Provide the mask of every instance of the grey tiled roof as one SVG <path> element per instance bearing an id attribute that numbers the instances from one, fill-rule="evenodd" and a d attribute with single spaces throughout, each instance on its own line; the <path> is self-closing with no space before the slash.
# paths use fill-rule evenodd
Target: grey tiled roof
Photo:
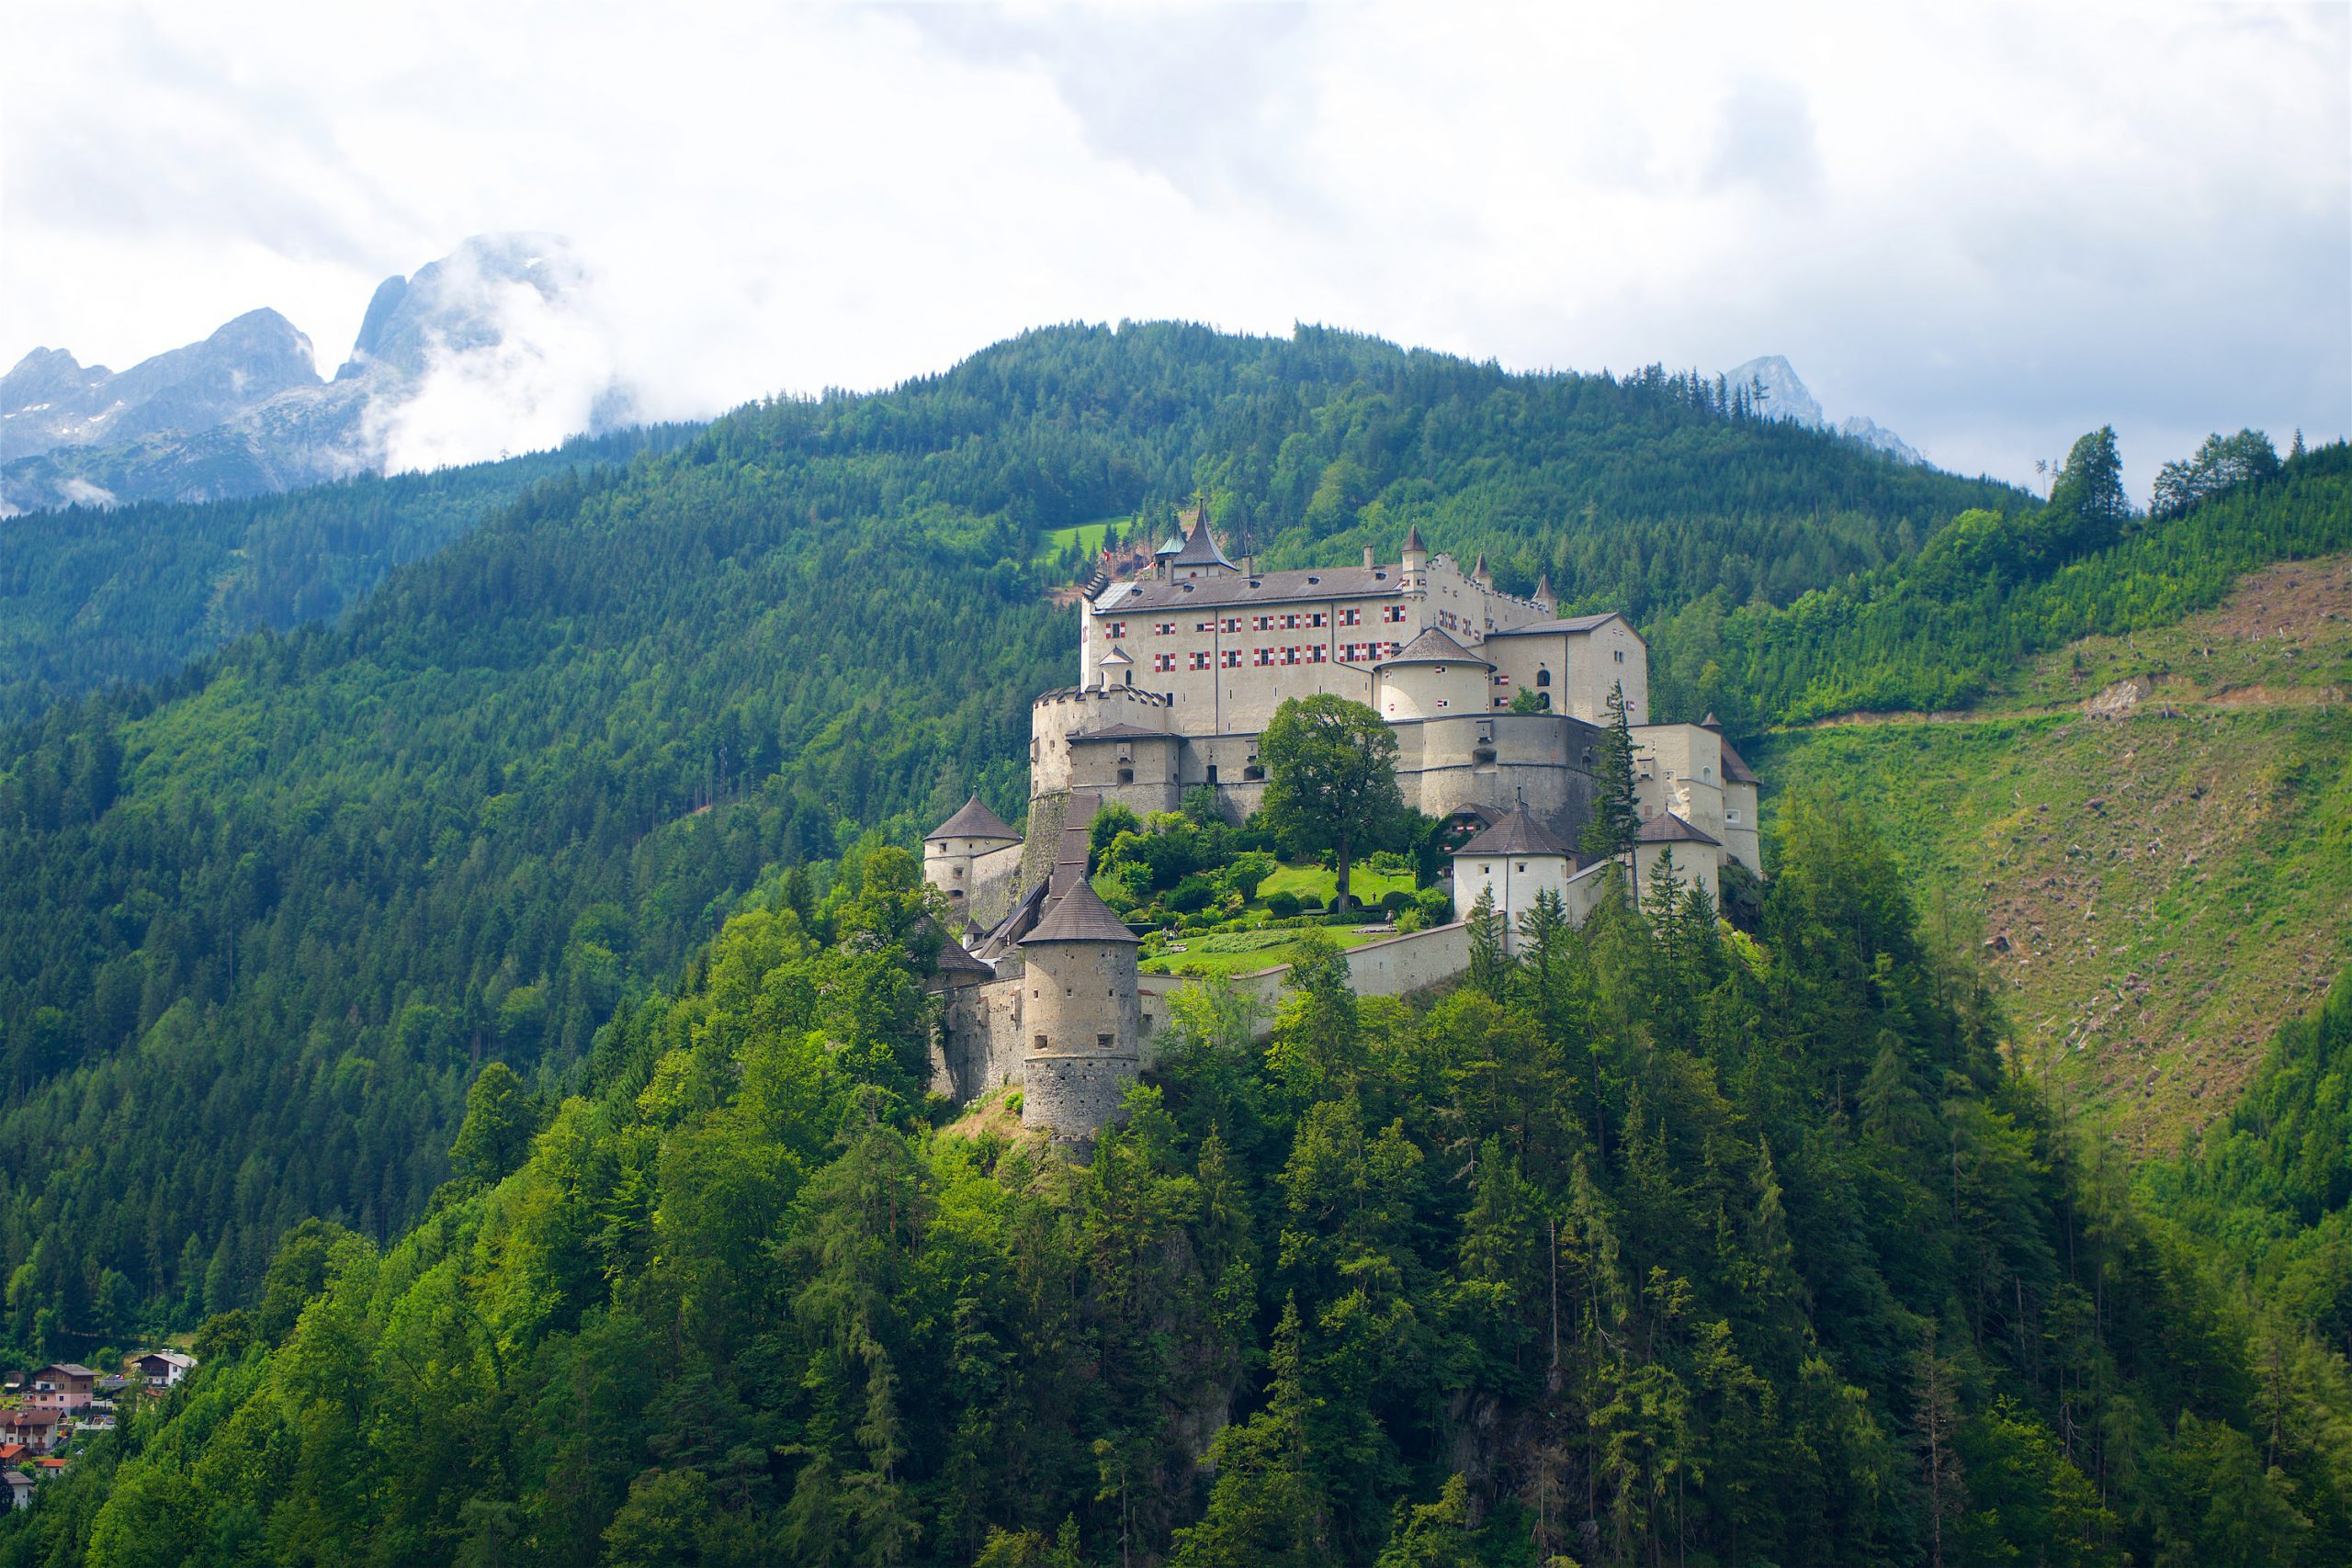
<path id="1" fill-rule="evenodd" d="M 1082 876 L 1048 906 L 1037 925 L 1022 942 L 1021 945 L 1064 942 L 1140 944 L 1140 940 L 1121 922 Z"/>
<path id="2" fill-rule="evenodd" d="M 1531 815 L 1522 803 L 1500 822 L 1481 833 L 1453 853 L 1457 857 L 1489 855 L 1495 856 L 1534 855 L 1574 858 L 1572 852 Z"/>
<path id="3" fill-rule="evenodd" d="M 1114 604 L 1124 613 L 1137 614 L 1152 610 L 1221 607 L 1242 604 L 1326 601 L 1337 598 L 1392 597 L 1403 592 L 1401 568 L 1377 565 L 1371 569 L 1355 566 L 1263 572 L 1257 574 L 1136 582 L 1114 599 L 1107 592 L 1101 604 Z"/>
<path id="4" fill-rule="evenodd" d="M 1379 661 L 1375 668 L 1415 662 L 1460 663 L 1492 668 L 1441 628 L 1432 626 L 1424 630 L 1397 653 Z"/>
<path id="5" fill-rule="evenodd" d="M 1220 565 L 1237 570 L 1216 543 L 1206 524 L 1204 513 L 1194 523 L 1181 549 L 1171 559 L 1171 565 L 1178 566 Z"/>
<path id="6" fill-rule="evenodd" d="M 1071 744 L 1091 741 L 1115 739 L 1126 740 L 1140 739 L 1171 740 L 1179 738 L 1170 731 L 1155 730 L 1126 723 L 1120 723 L 1096 729 L 1074 733 L 1068 738 Z"/>
<path id="7" fill-rule="evenodd" d="M 1721 842 L 1673 813 L 1668 813 L 1642 824 L 1637 835 L 1637 841 L 1643 843 L 1694 842 L 1708 845 L 1717 845 Z"/>
<path id="8" fill-rule="evenodd" d="M 929 840 L 965 838 L 1017 840 L 1019 836 L 975 795 L 944 823 L 925 837 Z"/>
<path id="9" fill-rule="evenodd" d="M 1489 633 L 1489 637 L 1530 635 L 1552 635 L 1589 632 L 1609 620 L 1621 618 L 1615 611 L 1597 614 L 1553 619 L 1513 627 L 1500 628 Z"/>

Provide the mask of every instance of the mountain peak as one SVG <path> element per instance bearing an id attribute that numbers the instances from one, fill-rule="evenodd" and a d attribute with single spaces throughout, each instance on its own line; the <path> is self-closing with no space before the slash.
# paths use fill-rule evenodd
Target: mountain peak
<path id="1" fill-rule="evenodd" d="M 1785 355 L 1770 355 L 1754 358 L 1724 374 L 1731 389 L 1749 390 L 1762 417 L 1786 420 L 1810 428 L 1826 431 L 1906 462 L 1925 465 L 1926 457 L 1897 435 L 1865 416 L 1856 415 L 1833 423 Z"/>

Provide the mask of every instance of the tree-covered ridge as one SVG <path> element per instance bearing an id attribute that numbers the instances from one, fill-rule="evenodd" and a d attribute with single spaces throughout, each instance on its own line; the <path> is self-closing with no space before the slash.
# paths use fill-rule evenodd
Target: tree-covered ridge
<path id="1" fill-rule="evenodd" d="M 2312 1438 L 2309 1400 L 2275 1414 L 2224 1304 L 2110 1183 L 2089 1179 L 1994 1048 L 1999 1022 L 1982 987 L 1923 934 L 1883 852 L 1834 810 L 1792 817 L 1757 942 L 1725 937 L 1703 903 L 1652 883 L 1646 916 L 1612 907 L 1580 931 L 1538 918 L 1523 955 L 1428 1009 L 1353 998 L 1335 960 L 1308 956 L 1263 1047 L 1213 994 L 1185 1014 L 1171 1055 L 1083 1168 L 974 1123 L 930 1129 L 895 1087 L 924 1044 L 912 862 L 894 850 L 864 856 L 820 909 L 758 908 L 729 923 L 682 991 L 628 1007 L 599 1043 L 596 1083 L 548 1110 L 485 1074 L 458 1139 L 469 1170 L 392 1248 L 313 1222 L 287 1241 L 254 1308 L 207 1324 L 196 1380 L 95 1448 L 0 1533 L 0 1562 L 1005 1563 L 1420 1563 L 2332 1562 L 2346 1550 L 2343 1456 Z"/>
<path id="2" fill-rule="evenodd" d="M 367 478 L 282 494 L 188 505 L 156 503 L 31 513 L 0 523 L 0 724 L 21 721 L 51 702 L 117 683 L 160 681 L 196 658 L 257 628 L 282 630 L 337 615 L 400 565 L 429 556 L 538 481 L 579 467 L 626 462 L 637 453 L 674 446 L 691 432 L 671 426 L 570 441 L 557 451 L 426 473 Z"/>
<path id="3" fill-rule="evenodd" d="M 1985 492 L 1797 429 L 1736 418 L 1669 378 L 1522 377 L 1326 332 L 1271 341 L 1155 325 L 1035 332 L 888 394 L 759 404 L 630 468 L 562 473 L 431 558 L 401 569 L 337 624 L 250 637 L 157 685 L 50 707 L 7 732 L 0 757 L 0 1269 L 13 1280 L 2 1337 L 28 1357 L 80 1353 L 247 1298 L 279 1231 L 307 1214 L 334 1216 L 380 1241 L 401 1233 L 437 1183 L 467 1077 L 493 1056 L 560 1086 L 617 996 L 668 975 L 766 866 L 820 861 L 857 827 L 912 838 L 975 790 L 1020 815 L 1030 696 L 1069 678 L 1074 629 L 1032 562 L 1043 530 L 1217 489 L 1215 463 L 1244 459 L 1305 476 L 1351 461 L 1392 475 L 1371 503 L 1317 505 L 1319 477 L 1250 524 L 1263 535 L 1400 526 L 1407 506 L 1474 508 L 1491 496 L 1567 497 L 1598 586 L 1674 571 L 1670 543 L 1736 537 L 1743 515 L 1794 537 L 1822 531 L 1827 566 L 1847 570 Z M 1524 544 L 1557 520 L 1532 500 L 1503 519 Z"/>
<path id="4" fill-rule="evenodd" d="M 2182 511 L 2146 520 L 2130 516 L 2112 484 L 2112 433 L 2098 433 L 2079 443 L 2070 468 L 2104 473 L 2106 483 L 2071 488 L 2063 475 L 2048 507 L 2030 512 L 1968 511 L 1909 559 L 1807 593 L 1784 608 L 1736 604 L 1719 592 L 1653 624 L 1654 702 L 1665 712 L 1717 710 L 1735 729 L 1750 732 L 1849 711 L 1929 711 L 1966 706 L 1996 687 L 2025 659 L 2082 637 L 2166 626 L 2217 603 L 2244 572 L 2264 564 L 2352 549 L 2352 448 L 2340 443 L 2300 454 L 2259 475 L 2252 471 Z"/>

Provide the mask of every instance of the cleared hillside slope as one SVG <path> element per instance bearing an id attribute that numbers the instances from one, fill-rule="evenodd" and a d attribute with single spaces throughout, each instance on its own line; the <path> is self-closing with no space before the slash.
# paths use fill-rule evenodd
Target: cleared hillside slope
<path id="1" fill-rule="evenodd" d="M 1932 715 L 1856 716 L 1776 733 L 1761 745 L 1758 764 L 1780 795 L 1819 787 L 1862 803 L 1883 823 L 1912 876 L 1941 893 L 1953 918 L 1976 927 L 1984 959 L 2006 990 L 2019 1052 L 2082 1109 L 2106 1117 L 2133 1146 L 2166 1146 L 2228 1110 L 2281 1021 L 2311 1007 L 2352 953 L 2352 555 L 2275 565 L 2244 578 L 2222 605 L 2165 628 L 2085 639 L 2021 667 L 1978 707 Z"/>

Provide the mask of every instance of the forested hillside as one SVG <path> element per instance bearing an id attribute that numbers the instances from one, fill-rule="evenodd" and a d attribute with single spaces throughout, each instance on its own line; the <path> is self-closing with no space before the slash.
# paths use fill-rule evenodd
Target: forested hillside
<path id="1" fill-rule="evenodd" d="M 1653 877 L 1645 915 L 1608 903 L 1582 931 L 1538 923 L 1526 953 L 1429 1009 L 1352 997 L 1335 955 L 1303 959 L 1271 1042 L 1260 1048 L 1214 997 L 1185 1014 L 1163 1071 L 1080 1168 L 968 1122 L 937 1132 L 906 1114 L 906 1067 L 922 1057 L 916 865 L 896 849 L 858 856 L 821 908 L 738 915 L 677 994 L 647 997 L 605 1041 L 587 1092 L 551 1106 L 486 1073 L 458 1141 L 463 1169 L 420 1227 L 392 1248 L 315 1222 L 288 1238 L 256 1307 L 207 1324 L 196 1381 L 99 1444 L 0 1534 L 0 1563 L 530 1563 L 1431 1564 L 2325 1562 L 2350 1551 L 2341 1361 L 2319 1353 L 2256 1364 L 2229 1297 L 2055 1133 L 2030 1088 L 2000 1064 L 1996 998 L 1922 932 L 1894 864 L 1849 812 L 1790 813 L 1756 943 L 1726 937 L 1707 905 Z M 2341 1206 L 2334 1177 L 2281 1175 L 2246 1196 Z M 2292 1102 L 2324 1066 L 2299 1050 L 2277 1098 Z"/>
<path id="2" fill-rule="evenodd" d="M 430 555 L 544 479 L 584 466 L 625 463 L 638 453 L 673 447 L 692 434 L 692 426 L 667 426 L 572 440 L 558 450 L 475 466 L 384 478 L 370 476 L 286 494 L 192 505 L 150 503 L 30 513 L 0 521 L 0 725 L 23 720 L 51 702 L 119 682 L 147 682 L 175 673 L 190 660 L 256 629 L 284 630 L 338 615 L 398 566 Z"/>
<path id="3" fill-rule="evenodd" d="M 464 1088 L 481 1062 L 500 1058 L 549 1089 L 574 1084 L 595 1029 L 644 984 L 667 979 L 766 867 L 820 863 L 865 829 L 909 840 L 974 789 L 1018 817 L 1032 693 L 1069 678 L 1073 629 L 1033 561 L 1052 528 L 1165 510 L 1205 484 L 1227 525 L 1269 553 L 1349 550 L 1361 533 L 1392 555 L 1413 521 L 1442 548 L 1487 549 L 1507 573 L 1548 570 L 1564 597 L 1668 608 L 1706 592 L 1783 594 L 1894 558 L 1956 512 L 2023 498 L 1887 460 L 1832 436 L 1747 418 L 1714 387 L 1683 377 L 1526 377 L 1328 332 L 1265 341 L 1161 325 L 1035 332 L 893 393 L 747 408 L 672 452 L 547 479 L 473 534 L 392 576 L 341 624 L 252 636 L 158 685 L 55 705 L 16 728 L 0 760 L 0 1258 L 8 1276 L 4 1338 L 27 1357 L 88 1352 L 251 1300 L 278 1233 L 308 1214 L 333 1217 L 380 1243 L 401 1234 L 441 1181 Z"/>
<path id="4" fill-rule="evenodd" d="M 2082 637 L 2165 626 L 2217 604 L 2245 572 L 2269 563 L 2352 549 L 2352 447 L 2341 443 L 2291 455 L 2148 517 L 2133 513 L 2122 491 L 2112 431 L 2096 432 L 2078 442 L 2045 508 L 1967 512 L 1917 555 L 1807 593 L 1790 604 L 1743 604 L 1718 589 L 1653 623 L 1655 700 L 1670 711 L 1716 711 L 1740 733 L 1860 710 L 1936 710 L 1965 706 L 1998 690 L 2025 660 Z"/>

